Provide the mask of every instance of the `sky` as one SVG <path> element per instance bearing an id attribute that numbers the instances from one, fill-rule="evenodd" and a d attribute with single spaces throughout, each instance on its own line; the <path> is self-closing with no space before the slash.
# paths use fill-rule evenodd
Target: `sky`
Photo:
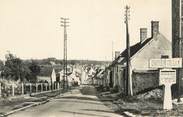
<path id="1" fill-rule="evenodd" d="M 0 59 L 5 59 L 5 54 L 9 51 L 19 57 L 23 59 L 40 59 L 44 58 L 53 57 L 60 59 L 63 59 L 63 27 L 60 26 L 60 17 L 64 17 L 69 18 L 69 26 L 67 30 L 68 34 L 68 59 L 100 60 L 112 60 L 112 41 L 113 43 L 113 51 L 123 51 L 125 48 L 125 38 L 124 9 L 125 5 L 130 5 L 130 19 L 129 23 L 130 41 L 131 46 L 139 41 L 139 29 L 142 27 L 148 27 L 148 35 L 150 36 L 150 30 L 151 21 L 154 20 L 160 21 L 160 32 L 171 41 L 171 0 L 0 0 Z"/>

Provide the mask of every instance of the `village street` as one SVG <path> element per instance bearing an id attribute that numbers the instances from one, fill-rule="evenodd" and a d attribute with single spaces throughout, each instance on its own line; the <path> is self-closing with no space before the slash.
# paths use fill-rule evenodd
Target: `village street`
<path id="1" fill-rule="evenodd" d="M 95 95 L 95 88 L 91 86 L 88 86 L 87 89 L 85 85 L 85 87 L 80 87 L 75 89 L 68 92 L 64 94 L 62 94 L 49 101 L 48 103 L 30 108 L 23 111 L 21 111 L 11 115 L 8 116 L 10 117 L 44 117 L 121 117 L 121 115 L 116 114 L 110 109 L 103 104 Z M 87 93 L 87 95 L 81 94 L 83 93 Z M 83 88 L 85 88 L 88 90 L 83 90 Z"/>

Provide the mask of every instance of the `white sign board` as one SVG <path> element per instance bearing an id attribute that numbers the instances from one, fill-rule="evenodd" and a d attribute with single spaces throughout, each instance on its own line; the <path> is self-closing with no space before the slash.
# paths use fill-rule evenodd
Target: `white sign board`
<path id="1" fill-rule="evenodd" d="M 173 58 L 169 59 L 151 59 L 150 62 L 150 68 L 182 68 L 182 58 Z"/>
<path id="2" fill-rule="evenodd" d="M 172 69 L 161 69 L 159 75 L 159 81 L 160 85 L 167 84 L 175 84 L 176 82 L 176 70 Z"/>

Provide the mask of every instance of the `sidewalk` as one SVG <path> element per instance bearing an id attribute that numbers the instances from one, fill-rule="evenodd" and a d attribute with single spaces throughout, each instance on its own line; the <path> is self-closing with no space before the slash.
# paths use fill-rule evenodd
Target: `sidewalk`
<path id="1" fill-rule="evenodd" d="M 30 105 L 34 103 L 46 100 L 44 97 L 44 99 L 42 98 L 38 99 L 40 98 L 36 98 L 27 96 L 28 97 L 20 97 L 14 98 L 0 99 L 0 115 L 4 114 L 17 109 Z"/>
<path id="2" fill-rule="evenodd" d="M 0 116 L 8 113 L 11 113 L 22 108 L 23 109 L 27 107 L 30 107 L 31 105 L 33 106 L 38 104 L 43 103 L 47 101 L 48 101 L 48 99 L 55 96 L 59 94 L 59 92 L 57 91 L 55 92 L 49 92 L 47 93 L 34 95 L 34 97 L 30 97 L 29 95 L 20 96 L 7 98 L 5 99 L 1 98 L 0 101 Z"/>

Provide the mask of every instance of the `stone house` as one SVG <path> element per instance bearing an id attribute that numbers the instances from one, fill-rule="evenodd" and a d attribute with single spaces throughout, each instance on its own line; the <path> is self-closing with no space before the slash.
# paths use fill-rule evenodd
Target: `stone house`
<path id="1" fill-rule="evenodd" d="M 157 87 L 159 83 L 158 75 L 158 71 L 159 70 L 150 68 L 149 63 L 150 59 L 165 58 L 169 57 L 170 58 L 172 57 L 171 44 L 169 40 L 159 32 L 159 22 L 157 21 L 152 21 L 151 24 L 151 37 L 147 39 L 147 28 L 141 28 L 140 31 L 140 42 L 130 47 L 130 59 L 131 63 L 130 70 L 130 76 L 132 79 L 132 84 L 133 94 L 135 94 L 150 88 Z M 125 79 L 126 73 L 126 62 L 127 50 L 123 50 L 125 51 L 121 52 L 107 69 L 105 74 L 108 74 L 106 75 L 107 83 L 109 84 L 104 84 L 113 87 L 118 86 L 120 91 L 125 93 L 125 89 L 126 83 Z"/>

